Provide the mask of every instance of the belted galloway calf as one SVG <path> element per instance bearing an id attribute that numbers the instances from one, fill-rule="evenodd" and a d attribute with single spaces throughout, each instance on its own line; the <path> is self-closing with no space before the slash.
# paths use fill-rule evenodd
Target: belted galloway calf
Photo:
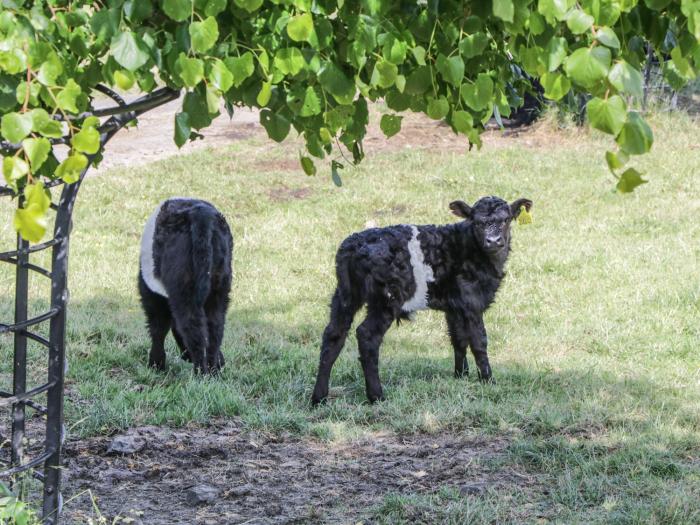
<path id="1" fill-rule="evenodd" d="M 138 282 L 142 305 L 145 312 L 152 343 L 148 362 L 150 366 L 160 369 L 165 367 L 164 339 L 171 328 L 182 358 L 193 363 L 195 371 L 204 374 L 217 372 L 224 364 L 224 358 L 220 350 L 222 340 L 232 278 L 232 261 L 233 239 L 226 221 L 212 204 L 198 199 L 172 198 L 161 203 L 147 221 L 141 242 L 140 267 Z"/>
<path id="2" fill-rule="evenodd" d="M 462 201 L 451 202 L 450 209 L 464 221 L 447 225 L 402 225 L 370 229 L 351 235 L 342 242 L 336 255 L 337 286 L 331 302 L 330 321 L 323 334 L 318 375 L 312 398 L 313 405 L 323 402 L 328 394 L 330 371 L 343 346 L 356 313 L 363 305 L 367 305 L 367 315 L 356 331 L 367 396 L 371 403 L 382 399 L 383 394 L 378 372 L 378 353 L 384 335 L 393 322 L 405 319 L 418 310 L 433 309 L 445 312 L 448 329 L 455 356 L 455 376 L 460 377 L 469 373 L 465 348 L 470 347 L 476 362 L 480 379 L 485 382 L 493 376 L 487 354 L 487 337 L 482 315 L 493 301 L 504 275 L 504 267 L 510 251 L 511 223 L 519 214 L 523 206 L 528 212 L 533 203 L 527 199 L 519 199 L 509 204 L 500 198 L 491 196 L 480 199 L 472 207 Z"/>

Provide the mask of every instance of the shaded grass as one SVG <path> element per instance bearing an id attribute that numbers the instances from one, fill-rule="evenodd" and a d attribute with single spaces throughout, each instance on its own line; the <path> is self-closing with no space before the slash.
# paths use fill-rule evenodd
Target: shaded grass
<path id="1" fill-rule="evenodd" d="M 533 494 L 546 508 L 511 515 L 497 497 L 468 501 L 451 494 L 391 497 L 375 513 L 392 523 L 424 516 L 447 523 L 478 522 L 490 513 L 498 521 L 527 521 L 540 515 L 566 523 L 691 523 L 700 521 L 693 501 L 700 499 L 700 291 L 698 271 L 700 256 L 700 155 L 697 123 L 681 116 L 657 119 L 654 152 L 638 161 L 652 182 L 627 197 L 612 193 L 613 179 L 604 167 L 602 139 L 575 131 L 544 128 L 479 152 L 389 151 L 368 157 L 358 169 L 344 170 L 344 186 L 337 190 L 325 175 L 310 178 L 286 168 L 296 152 L 253 138 L 220 150 L 206 150 L 144 166 L 114 170 L 86 180 L 76 210 L 70 276 L 72 297 L 68 329 L 69 361 L 67 416 L 71 434 L 86 436 L 143 424 L 183 424 L 239 415 L 249 426 L 275 432 L 289 431 L 328 440 L 345 440 L 376 431 L 500 434 L 511 440 L 508 460 L 539 474 L 551 487 L 548 494 Z M 329 299 L 334 286 L 333 254 L 341 239 L 372 221 L 382 225 L 404 222 L 441 223 L 452 221 L 446 205 L 456 197 L 470 201 L 487 194 L 533 199 L 534 225 L 515 228 L 513 252 L 498 300 L 485 317 L 496 384 L 483 387 L 473 378 L 462 381 L 451 379 L 452 356 L 441 315 L 430 311 L 388 333 L 380 357 L 387 402 L 367 406 L 354 337 L 350 338 L 331 375 L 331 403 L 313 412 L 308 406 Z M 169 339 L 168 373 L 157 373 L 145 367 L 148 343 L 136 291 L 139 239 L 144 222 L 157 202 L 172 195 L 191 195 L 211 200 L 227 217 L 235 235 L 235 280 L 224 345 L 227 366 L 220 379 L 195 379 Z M 3 378 L 11 369 L 9 338 L 0 338 Z M 2 318 L 9 317 L 11 303 L 2 301 Z M 11 275 L 3 268 L 0 283 L 11 283 Z"/>

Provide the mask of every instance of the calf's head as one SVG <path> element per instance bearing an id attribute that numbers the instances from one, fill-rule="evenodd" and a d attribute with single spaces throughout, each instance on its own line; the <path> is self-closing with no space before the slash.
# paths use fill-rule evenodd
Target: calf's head
<path id="1" fill-rule="evenodd" d="M 450 204 L 450 208 L 454 214 L 472 222 L 475 238 L 483 251 L 489 254 L 495 254 L 510 245 L 510 224 L 520 213 L 523 205 L 528 212 L 532 205 L 532 200 L 520 198 L 509 204 L 501 198 L 493 196 L 480 198 L 474 205 L 470 206 L 463 201 L 455 201 Z"/>

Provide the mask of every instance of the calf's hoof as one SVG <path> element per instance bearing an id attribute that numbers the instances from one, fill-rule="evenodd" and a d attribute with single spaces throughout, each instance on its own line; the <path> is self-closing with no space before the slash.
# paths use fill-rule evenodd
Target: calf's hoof
<path id="1" fill-rule="evenodd" d="M 321 404 L 325 404 L 328 396 L 328 390 L 321 388 L 315 388 L 311 398 L 311 404 L 313 408 Z"/>
<path id="2" fill-rule="evenodd" d="M 165 370 L 165 361 L 163 360 L 157 360 L 149 359 L 148 364 L 149 367 L 159 371 L 161 371 Z"/>
<path id="3" fill-rule="evenodd" d="M 458 379 L 464 378 L 468 378 L 469 376 L 469 370 L 470 369 L 466 368 L 462 370 L 455 370 L 454 377 Z"/>
<path id="4" fill-rule="evenodd" d="M 314 408 L 327 402 L 327 396 L 319 396 L 313 395 L 311 399 L 311 404 Z"/>
<path id="5" fill-rule="evenodd" d="M 480 382 L 486 384 L 486 383 L 493 384 L 495 381 L 490 371 L 489 370 L 488 375 L 481 372 L 478 372 L 478 378 Z"/>
<path id="6" fill-rule="evenodd" d="M 385 398 L 382 391 L 379 392 L 370 394 L 369 392 L 367 395 L 368 400 L 370 404 L 374 404 L 385 400 Z"/>

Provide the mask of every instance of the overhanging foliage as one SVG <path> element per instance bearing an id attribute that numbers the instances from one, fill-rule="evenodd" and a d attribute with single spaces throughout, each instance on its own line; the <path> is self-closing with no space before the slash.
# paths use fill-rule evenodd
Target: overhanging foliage
<path id="1" fill-rule="evenodd" d="M 445 122 L 475 145 L 487 119 L 508 115 L 531 87 L 530 78 L 540 80 L 547 98 L 560 102 L 577 93 L 591 94 L 587 112 L 592 126 L 614 137 L 617 146 L 605 156 L 621 191 L 631 191 L 644 181 L 634 168 L 625 166 L 631 156 L 648 152 L 653 142 L 652 132 L 640 114 L 630 109 L 629 98 L 642 95 L 641 67 L 651 47 L 663 65 L 665 77 L 675 88 L 694 78 L 700 62 L 700 0 L 496 0 L 490 1 L 290 0 L 168 0 L 36 1 L 2 0 L 0 19 L 0 110 L 2 114 L 3 174 L 8 187 L 25 196 L 24 207 L 16 213 L 15 225 L 24 237 L 35 242 L 44 235 L 43 179 L 75 180 L 99 146 L 98 119 L 89 115 L 92 90 L 99 82 L 125 90 L 153 91 L 159 84 L 186 91 L 181 108 L 175 116 L 175 143 L 182 145 L 218 115 L 222 98 L 230 112 L 236 106 L 261 107 L 260 119 L 272 140 L 283 141 L 293 128 L 305 139 L 308 154 L 301 155 L 302 168 L 309 174 L 317 172 L 311 156 L 321 160 L 345 147 L 357 163 L 363 158 L 362 142 L 369 121 L 367 102 L 382 98 L 393 112 L 416 111 Z M 385 114 L 380 127 L 388 137 L 400 131 L 401 117 Z M 51 141 L 67 136 L 70 155 L 59 164 Z M 335 155 L 329 161 L 335 182 L 342 164 Z"/>

